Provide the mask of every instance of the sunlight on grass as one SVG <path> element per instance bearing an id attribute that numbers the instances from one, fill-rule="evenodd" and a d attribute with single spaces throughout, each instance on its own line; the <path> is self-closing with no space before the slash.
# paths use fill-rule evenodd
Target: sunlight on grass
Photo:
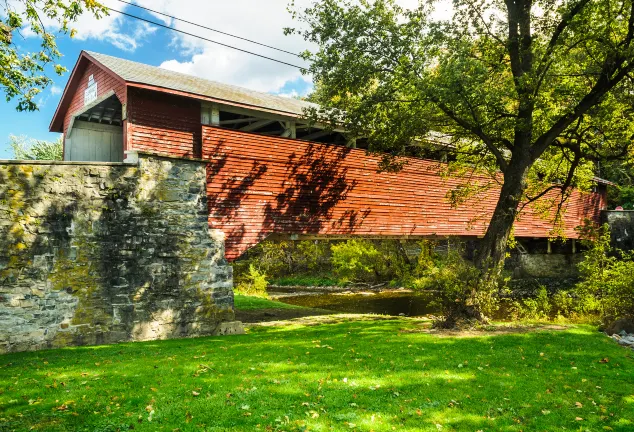
<path id="1" fill-rule="evenodd" d="M 442 337 L 420 332 L 403 332 L 418 328 L 419 321 L 401 320 L 351 322 L 291 328 L 253 328 L 248 335 L 160 341 L 13 354 L 0 357 L 0 430 L 92 431 L 153 430 L 300 431 L 340 430 L 373 431 L 504 431 L 599 430 L 632 431 L 634 366 L 632 354 L 601 334 L 586 327 L 574 327 L 564 330 L 463 338 Z"/>

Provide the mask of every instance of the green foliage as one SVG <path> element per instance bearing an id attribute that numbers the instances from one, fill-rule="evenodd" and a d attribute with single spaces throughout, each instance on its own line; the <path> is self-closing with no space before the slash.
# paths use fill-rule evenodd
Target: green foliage
<path id="1" fill-rule="evenodd" d="M 534 319 L 538 320 L 543 319 L 549 319 L 552 307 L 551 302 L 548 296 L 548 292 L 544 286 L 540 286 L 535 296 L 513 302 L 511 310 L 511 316 L 515 319 Z M 567 307 L 568 301 L 566 301 L 562 307 Z M 560 296 L 556 299 L 558 300 L 566 299 Z"/>
<path id="2" fill-rule="evenodd" d="M 632 150 L 625 161 L 616 160 L 603 164 L 600 175 L 599 176 L 616 184 L 617 185 L 608 187 L 608 208 L 613 209 L 618 206 L 622 206 L 625 210 L 634 210 L 634 150 Z"/>
<path id="3" fill-rule="evenodd" d="M 415 286 L 422 287 L 436 291 L 433 302 L 438 306 L 445 320 L 440 324 L 445 327 L 452 327 L 461 324 L 460 320 L 479 320 L 493 315 L 499 307 L 499 283 L 489 284 L 482 276 L 481 271 L 463 257 L 459 250 L 449 250 L 446 255 L 438 256 L 433 260 L 433 264 L 422 268 L 417 268 L 417 273 L 421 276 L 415 281 Z"/>
<path id="4" fill-rule="evenodd" d="M 600 312 L 604 319 L 611 319 L 628 316 L 634 316 L 634 254 L 616 250 L 611 247 L 611 242 L 609 226 L 606 224 L 593 230 L 586 230 L 586 238 L 585 243 L 589 248 L 585 255 L 585 260 L 579 265 L 583 280 L 575 287 L 579 296 L 584 299 L 584 308 L 589 311 L 593 309 Z"/>
<path id="5" fill-rule="evenodd" d="M 283 286 L 301 286 L 305 287 L 312 286 L 322 287 L 329 286 L 336 286 L 342 283 L 342 281 L 331 277 L 320 275 L 307 275 L 301 274 L 299 275 L 293 275 L 283 276 L 272 281 L 272 284 Z"/>
<path id="6" fill-rule="evenodd" d="M 333 270 L 342 282 L 383 282 L 402 283 L 408 280 L 412 270 L 412 266 L 400 242 L 392 241 L 349 240 L 345 242 L 333 244 L 331 248 L 332 252 L 331 261 Z"/>
<path id="7" fill-rule="evenodd" d="M 615 191 L 617 195 L 610 201 L 614 202 L 614 207 L 621 205 L 625 210 L 634 210 L 634 186 L 623 186 L 618 188 L 609 188 Z"/>
<path id="8" fill-rule="evenodd" d="M 570 291 L 566 290 L 560 290 L 553 294 L 550 303 L 550 309 L 552 314 L 558 317 L 570 317 L 575 311 L 575 300 Z"/>
<path id="9" fill-rule="evenodd" d="M 315 121 L 346 128 L 352 135 L 367 137 L 370 150 L 386 154 L 383 168 L 399 168 L 399 155 L 412 155 L 412 148 L 452 144 L 457 169 L 451 173 L 463 180 L 448 197 L 454 203 L 465 201 L 503 183 L 499 199 L 501 211 L 494 213 L 485 240 L 486 246 L 479 249 L 476 263 L 484 270 L 499 270 L 512 226 L 527 201 L 554 225 L 554 235 L 561 235 L 561 218 L 571 187 L 588 189 L 597 161 L 624 158 L 634 136 L 634 81 L 628 78 L 634 68 L 633 0 L 491 1 L 454 0 L 454 16 L 441 22 L 432 16 L 437 2 L 425 1 L 408 10 L 392 0 L 325 0 L 291 12 L 302 28 L 285 31 L 301 35 L 317 49 L 302 56 L 311 63 L 307 70 L 318 84 L 312 98 L 322 106 L 306 112 Z"/>
<path id="10" fill-rule="evenodd" d="M 106 8 L 95 0 L 75 0 L 64 2 L 53 0 L 25 0 L 18 2 L 0 2 L 0 86 L 4 91 L 7 102 L 14 98 L 18 97 L 17 111 L 33 111 L 38 109 L 35 97 L 53 81 L 46 74 L 46 69 L 51 67 L 57 75 L 63 74 L 67 69 L 57 62 L 61 55 L 56 42 L 58 34 L 68 34 L 73 38 L 77 32 L 70 26 L 86 11 L 98 18 L 108 13 Z M 23 52 L 20 44 L 15 43 L 15 35 L 26 29 L 40 39 L 40 51 L 29 53 Z M 45 28 L 44 21 L 51 21 Z"/>
<path id="11" fill-rule="evenodd" d="M 266 274 L 258 269 L 254 264 L 250 264 L 246 273 L 239 276 L 236 280 L 236 285 L 235 290 L 240 294 L 259 297 L 268 297 L 266 290 L 268 283 Z"/>
<path id="12" fill-rule="evenodd" d="M 244 257 L 234 263 L 234 272 L 241 273 L 248 270 L 249 263 L 256 263 L 258 267 L 273 279 L 280 278 L 290 274 L 315 274 L 330 268 L 330 244 L 325 241 L 263 241 L 247 252 Z"/>
<path id="13" fill-rule="evenodd" d="M 347 242 L 332 245 L 332 257 L 331 259 L 334 271 L 343 281 L 367 281 L 375 279 L 378 273 L 378 270 L 375 265 L 380 255 L 379 252 L 371 242 L 366 240 L 348 240 Z"/>
<path id="14" fill-rule="evenodd" d="M 29 139 L 24 136 L 20 136 L 10 135 L 10 145 L 14 154 L 14 158 L 20 160 L 63 160 L 63 138 L 60 136 L 56 141 L 52 142 L 34 139 Z"/>

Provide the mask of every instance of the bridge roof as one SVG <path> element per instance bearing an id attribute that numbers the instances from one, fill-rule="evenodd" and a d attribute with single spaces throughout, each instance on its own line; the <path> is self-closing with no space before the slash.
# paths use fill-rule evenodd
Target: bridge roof
<path id="1" fill-rule="evenodd" d="M 296 116 L 300 116 L 305 108 L 316 107 L 317 105 L 306 101 L 259 92 L 236 86 L 222 83 L 141 63 L 90 51 L 85 51 L 89 56 L 127 82 L 141 84 L 162 89 L 174 90 L 194 95 L 217 99 L 231 104 L 236 103 L 257 108 L 262 108 Z"/>

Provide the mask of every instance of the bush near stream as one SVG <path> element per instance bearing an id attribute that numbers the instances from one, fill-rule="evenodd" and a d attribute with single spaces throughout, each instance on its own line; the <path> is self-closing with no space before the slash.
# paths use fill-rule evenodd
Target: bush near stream
<path id="1" fill-rule="evenodd" d="M 268 283 L 277 285 L 322 286 L 374 285 L 409 286 L 419 275 L 418 266 L 420 259 L 411 259 L 399 241 L 387 241 L 355 240 L 342 241 L 300 241 L 296 242 L 282 241 L 265 241 L 250 250 L 240 259 L 234 262 L 234 277 L 237 286 L 247 286 L 252 285 L 254 270 L 266 276 Z M 426 253 L 431 249 L 426 242 L 421 242 L 422 248 Z"/>
<path id="2" fill-rule="evenodd" d="M 587 225 L 582 230 L 586 259 L 580 266 L 582 277 L 580 281 L 556 286 L 546 286 L 535 280 L 534 288 L 512 291 L 515 287 L 507 278 L 500 281 L 501 290 L 492 292 L 471 285 L 478 282 L 477 271 L 467 259 L 460 246 L 449 243 L 439 250 L 438 243 L 431 241 L 417 241 L 417 253 L 408 252 L 404 244 L 393 240 L 369 240 L 276 242 L 266 241 L 249 251 L 246 256 L 234 263 L 234 274 L 238 292 L 266 296 L 266 286 L 270 284 L 308 286 L 382 286 L 403 287 L 421 291 L 435 291 L 434 300 L 443 313 L 460 304 L 474 288 L 482 294 L 478 300 L 486 315 L 516 320 L 572 319 L 576 321 L 612 321 L 618 318 L 634 316 L 634 254 L 613 249 L 610 245 L 610 228 Z"/>
<path id="3" fill-rule="evenodd" d="M 594 311 L 600 314 L 604 323 L 620 318 L 627 317 L 634 319 L 634 252 L 624 252 L 611 246 L 609 225 L 605 224 L 599 228 L 589 229 L 585 231 L 585 241 L 590 247 L 584 261 L 579 266 L 584 279 L 575 287 L 577 295 L 586 301 L 584 307 L 590 312 Z"/>

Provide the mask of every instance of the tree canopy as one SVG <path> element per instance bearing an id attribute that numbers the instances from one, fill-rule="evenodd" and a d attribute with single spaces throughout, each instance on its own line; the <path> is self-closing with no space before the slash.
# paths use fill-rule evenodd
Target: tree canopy
<path id="1" fill-rule="evenodd" d="M 34 97 L 53 82 L 47 74 L 47 68 L 51 67 L 55 74 L 62 75 L 66 70 L 58 61 L 61 55 L 56 42 L 57 34 L 69 34 L 72 38 L 76 33 L 71 27 L 71 23 L 77 20 L 80 15 L 87 11 L 99 18 L 107 13 L 107 9 L 95 0 L 76 0 L 65 2 L 54 0 L 23 0 L 19 2 L 9 1 L 0 2 L 0 88 L 4 91 L 7 102 L 17 97 L 17 111 L 32 111 L 38 109 Z M 20 44 L 16 43 L 16 38 L 25 38 L 21 33 L 26 31 L 40 39 L 40 49 L 36 52 L 25 52 Z M 49 29 L 45 26 L 44 21 L 51 23 Z"/>
<path id="2" fill-rule="evenodd" d="M 571 186 L 588 186 L 596 161 L 618 159 L 628 154 L 633 135 L 634 1 L 623 0 L 453 0 L 454 14 L 447 20 L 432 19 L 434 1 L 421 2 L 417 9 L 403 9 L 391 0 L 324 0 L 302 10 L 291 9 L 301 26 L 286 32 L 298 32 L 318 50 L 302 54 L 312 63 L 307 72 L 313 75 L 318 88 L 313 98 L 324 107 L 309 115 L 341 124 L 358 136 L 368 136 L 371 150 L 385 151 L 393 155 L 407 154 L 407 148 L 425 141 L 431 132 L 450 138 L 460 161 L 485 170 L 498 178 L 503 174 L 500 197 L 475 261 L 483 270 L 500 269 L 514 220 L 525 203 L 556 195 L 564 200 Z"/>

